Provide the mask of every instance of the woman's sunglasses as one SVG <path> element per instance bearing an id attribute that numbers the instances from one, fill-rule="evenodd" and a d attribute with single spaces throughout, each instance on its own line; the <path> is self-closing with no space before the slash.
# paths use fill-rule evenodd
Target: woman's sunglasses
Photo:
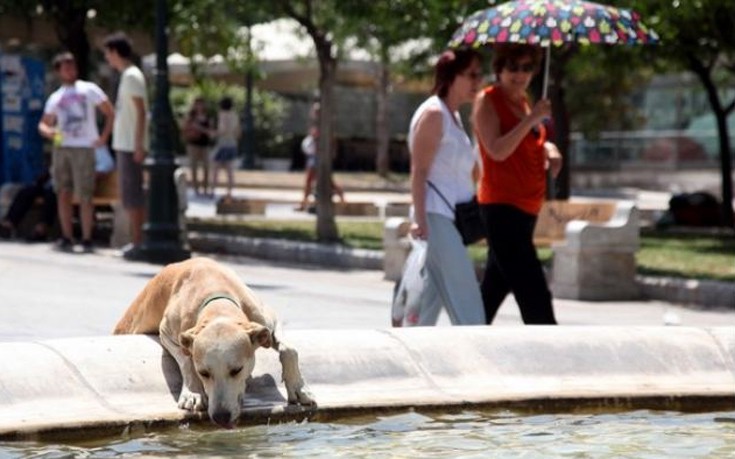
<path id="1" fill-rule="evenodd" d="M 510 62 L 505 65 L 505 69 L 510 72 L 513 73 L 521 72 L 526 73 L 532 73 L 535 69 L 535 65 L 532 63 L 519 64 L 517 63 Z"/>

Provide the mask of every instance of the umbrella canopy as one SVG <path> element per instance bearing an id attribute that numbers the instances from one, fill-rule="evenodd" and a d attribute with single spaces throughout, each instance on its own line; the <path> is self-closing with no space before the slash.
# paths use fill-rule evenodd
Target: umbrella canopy
<path id="1" fill-rule="evenodd" d="M 466 19 L 455 33 L 449 43 L 449 47 L 454 48 L 464 46 L 477 47 L 494 43 L 523 43 L 547 47 L 547 55 L 544 78 L 544 97 L 548 78 L 549 46 L 572 42 L 584 44 L 598 43 L 615 44 L 650 44 L 658 42 L 658 35 L 641 22 L 638 14 L 630 10 L 579 0 L 515 0 L 475 12 Z"/>

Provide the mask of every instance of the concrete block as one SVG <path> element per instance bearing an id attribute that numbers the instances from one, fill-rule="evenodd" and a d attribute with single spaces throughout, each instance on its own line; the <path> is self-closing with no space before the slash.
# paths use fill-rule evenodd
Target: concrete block
<path id="1" fill-rule="evenodd" d="M 596 222 L 573 220 L 566 224 L 564 241 L 553 243 L 553 273 L 550 287 L 555 297 L 562 298 L 599 301 L 606 300 L 632 300 L 640 297 L 640 289 L 635 279 L 636 273 L 635 254 L 639 247 L 639 215 L 634 203 L 629 201 L 616 202 L 615 211 L 607 222 Z"/>

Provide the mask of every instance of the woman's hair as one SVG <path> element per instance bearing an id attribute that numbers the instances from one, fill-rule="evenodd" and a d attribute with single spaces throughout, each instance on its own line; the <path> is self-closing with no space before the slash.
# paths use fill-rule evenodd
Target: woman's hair
<path id="1" fill-rule="evenodd" d="M 233 99 L 228 96 L 224 96 L 220 101 L 219 105 L 221 109 L 227 111 L 232 109 L 233 105 Z"/>
<path id="2" fill-rule="evenodd" d="M 496 43 L 493 47 L 492 67 L 496 76 L 499 76 L 502 71 L 508 64 L 517 62 L 526 57 L 530 58 L 535 69 L 538 69 L 542 59 L 542 49 L 538 46 L 515 43 Z"/>
<path id="3" fill-rule="evenodd" d="M 434 85 L 431 93 L 443 98 L 448 94 L 449 89 L 457 76 L 469 67 L 476 60 L 481 61 L 482 58 L 480 53 L 473 49 L 463 48 L 461 49 L 444 51 L 439 57 L 435 65 L 434 80 Z"/>

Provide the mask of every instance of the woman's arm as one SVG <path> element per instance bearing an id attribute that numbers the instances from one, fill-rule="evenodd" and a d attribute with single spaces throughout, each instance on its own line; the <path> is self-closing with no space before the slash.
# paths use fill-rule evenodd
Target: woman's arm
<path id="1" fill-rule="evenodd" d="M 443 134 L 443 116 L 440 108 L 427 110 L 418 120 L 410 147 L 411 153 L 411 191 L 414 208 L 414 218 L 415 222 L 411 230 L 412 235 L 419 239 L 428 239 L 428 227 L 426 217 L 426 191 L 428 175 Z"/>
<path id="2" fill-rule="evenodd" d="M 472 117 L 473 124 L 478 140 L 485 148 L 491 158 L 496 161 L 503 161 L 511 156 L 528 132 L 538 124 L 546 117 L 550 115 L 550 102 L 546 100 L 539 101 L 530 113 L 524 117 L 511 131 L 501 136 L 499 117 L 491 100 L 485 92 L 481 92 L 476 98 L 473 106 Z"/>

